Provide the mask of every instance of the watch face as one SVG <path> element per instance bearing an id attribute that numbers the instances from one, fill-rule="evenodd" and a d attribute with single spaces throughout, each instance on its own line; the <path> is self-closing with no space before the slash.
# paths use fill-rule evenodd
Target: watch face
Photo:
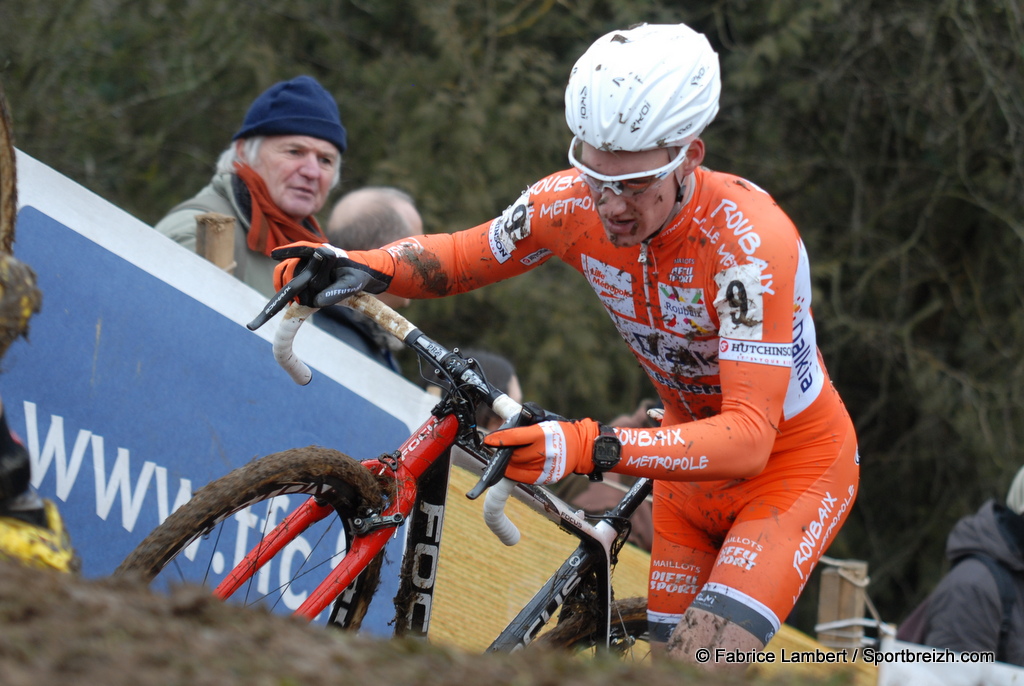
<path id="1" fill-rule="evenodd" d="M 594 443 L 593 459 L 596 467 L 605 470 L 612 468 L 618 463 L 621 449 L 621 445 L 616 438 L 608 437 L 598 437 Z"/>

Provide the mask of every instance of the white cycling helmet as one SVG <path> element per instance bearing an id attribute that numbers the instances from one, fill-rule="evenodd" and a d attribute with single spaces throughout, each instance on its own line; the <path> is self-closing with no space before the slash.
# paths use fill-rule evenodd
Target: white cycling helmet
<path id="1" fill-rule="evenodd" d="M 575 137 L 603 151 L 640 151 L 671 146 L 685 146 L 696 138 L 717 113 L 721 85 L 718 58 L 705 36 L 682 24 L 668 25 L 643 24 L 630 29 L 613 31 L 599 38 L 578 60 L 572 70 L 565 94 L 566 120 Z"/>

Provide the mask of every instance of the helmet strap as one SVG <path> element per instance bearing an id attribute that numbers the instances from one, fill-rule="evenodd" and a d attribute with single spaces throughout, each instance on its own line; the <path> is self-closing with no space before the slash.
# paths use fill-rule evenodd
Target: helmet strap
<path id="1" fill-rule="evenodd" d="M 660 228 L 649 236 L 645 242 L 649 241 L 661 233 L 678 215 L 681 210 L 689 200 L 689 193 L 690 187 L 685 184 L 685 178 L 679 181 L 675 201 L 673 206 L 665 221 Z"/>
<path id="2" fill-rule="evenodd" d="M 678 181 L 678 186 L 675 201 L 672 212 L 669 218 L 670 222 L 682 208 L 690 201 L 692 186 L 687 184 L 686 180 L 692 176 L 692 173 Z"/>
<path id="3" fill-rule="evenodd" d="M 682 206 L 679 200 L 677 199 L 674 204 L 664 223 L 643 242 L 648 242 L 660 234 L 672 221 L 678 214 Z"/>

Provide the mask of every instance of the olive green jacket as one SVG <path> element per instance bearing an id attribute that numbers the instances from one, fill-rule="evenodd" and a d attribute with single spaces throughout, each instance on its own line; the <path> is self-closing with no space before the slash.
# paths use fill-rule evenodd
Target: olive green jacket
<path id="1" fill-rule="evenodd" d="M 217 173 L 209 183 L 192 198 L 179 204 L 170 210 L 168 214 L 154 226 L 157 230 L 194 252 L 196 248 L 196 216 L 208 212 L 215 212 L 235 218 L 234 251 L 236 265 L 233 274 L 239 279 L 269 298 L 274 295 L 273 272 L 277 262 L 267 256 L 249 249 L 246 242 L 251 213 L 249 208 L 239 206 L 238 197 L 233 188 L 237 176 L 230 173 Z"/>

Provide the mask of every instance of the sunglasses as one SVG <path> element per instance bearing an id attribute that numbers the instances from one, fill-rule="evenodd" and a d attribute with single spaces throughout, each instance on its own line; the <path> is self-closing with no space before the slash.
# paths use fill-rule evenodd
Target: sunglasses
<path id="1" fill-rule="evenodd" d="M 570 146 L 568 156 L 570 163 L 580 172 L 580 177 L 594 193 L 601 194 L 607 188 L 617 195 L 629 197 L 634 197 L 647 191 L 659 184 L 684 161 L 688 145 L 681 148 L 675 158 L 665 165 L 653 170 L 612 176 L 601 174 L 590 169 L 580 162 L 575 153 L 575 149 L 583 143 L 574 136 Z"/>

